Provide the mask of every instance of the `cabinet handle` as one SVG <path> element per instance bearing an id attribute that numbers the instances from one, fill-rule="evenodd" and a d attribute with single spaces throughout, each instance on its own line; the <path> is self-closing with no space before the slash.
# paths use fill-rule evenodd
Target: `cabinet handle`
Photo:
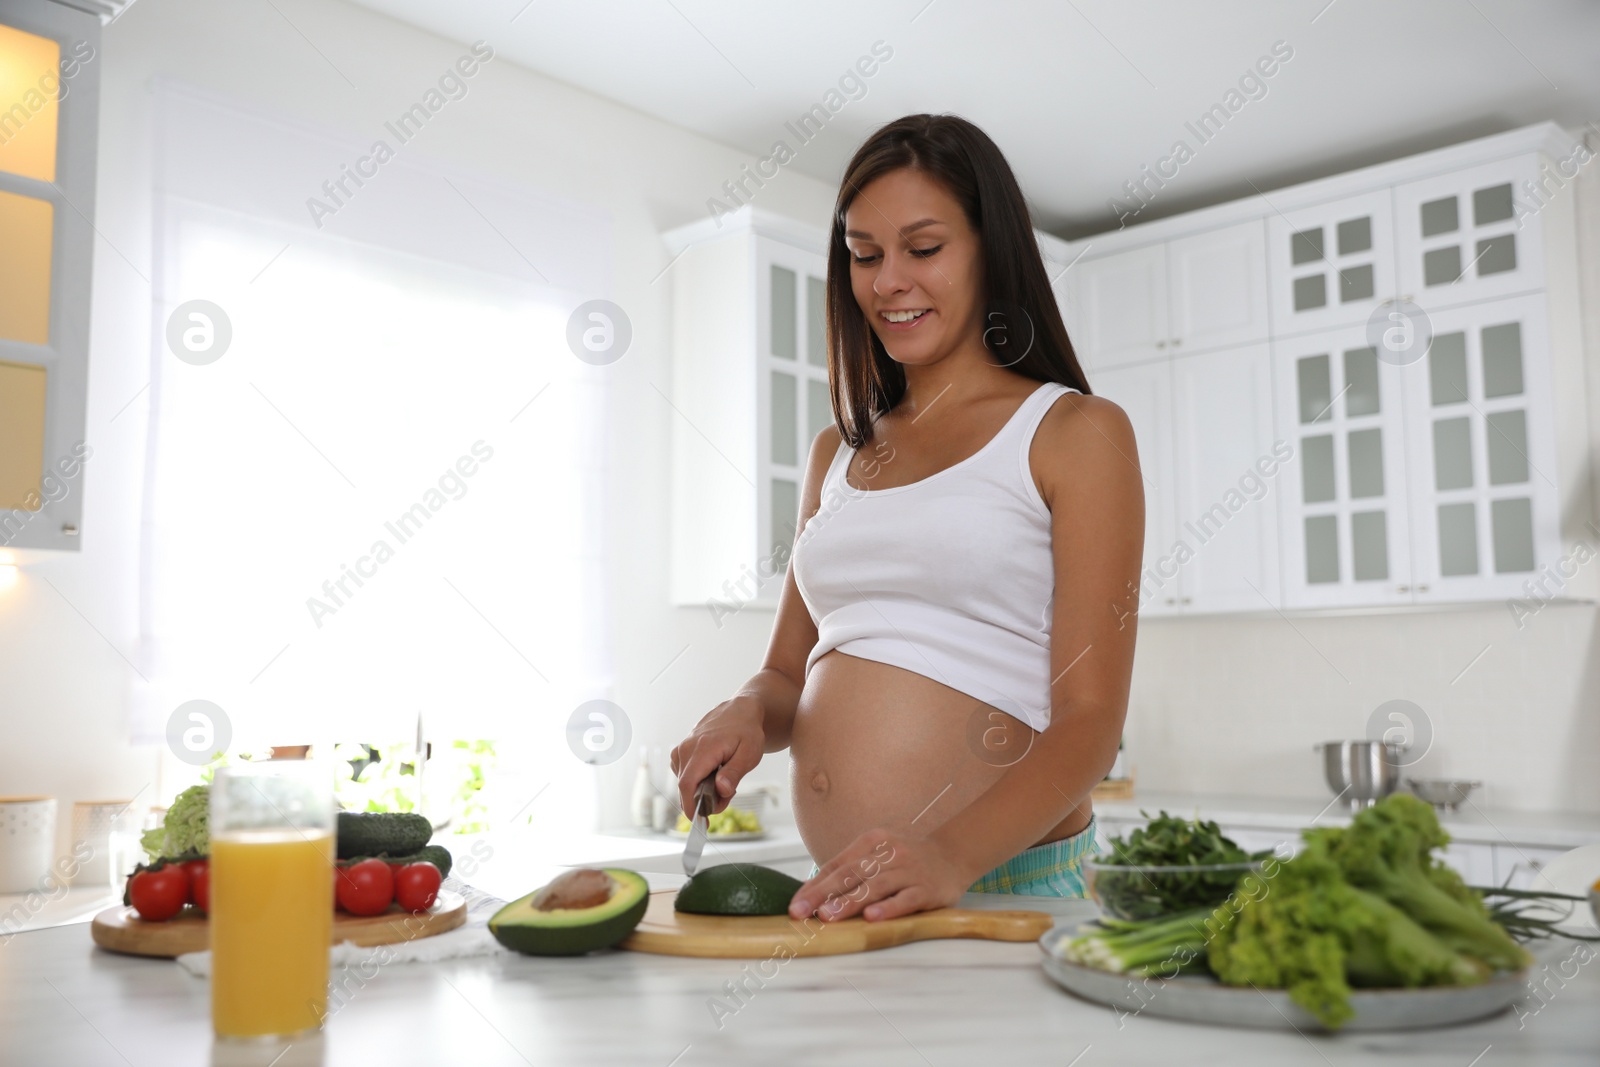
<path id="1" fill-rule="evenodd" d="M 1166 340 L 1158 340 L 1155 344 L 1155 346 L 1158 350 L 1166 348 Z"/>
<path id="2" fill-rule="evenodd" d="M 1426 584 L 1420 584 L 1416 586 L 1416 591 L 1420 593 L 1425 593 L 1429 591 L 1429 586 Z"/>
<path id="3" fill-rule="evenodd" d="M 1186 605 L 1191 604 L 1191 598 L 1186 596 L 1180 599 L 1180 603 Z"/>
<path id="4" fill-rule="evenodd" d="M 1410 591 L 1410 585 L 1397 585 L 1397 591 L 1403 593 Z"/>
<path id="5" fill-rule="evenodd" d="M 1175 598 L 1169 597 L 1165 599 L 1165 603 L 1169 605 L 1174 605 L 1178 602 Z"/>
<path id="6" fill-rule="evenodd" d="M 1182 338 L 1174 338 L 1171 343 L 1175 347 L 1179 346 L 1182 342 Z"/>

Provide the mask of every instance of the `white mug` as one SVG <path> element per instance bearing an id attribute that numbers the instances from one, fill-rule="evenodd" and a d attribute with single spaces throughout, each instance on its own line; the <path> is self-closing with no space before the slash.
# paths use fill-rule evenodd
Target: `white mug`
<path id="1" fill-rule="evenodd" d="M 57 801 L 53 797 L 33 796 L 29 797 L 0 797 L 0 893 L 48 892 L 50 888 L 45 879 L 50 876 L 55 844 Z"/>

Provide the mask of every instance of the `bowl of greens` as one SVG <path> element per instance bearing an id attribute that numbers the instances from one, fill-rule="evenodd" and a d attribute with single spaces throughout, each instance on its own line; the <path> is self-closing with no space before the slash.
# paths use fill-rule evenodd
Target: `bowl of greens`
<path id="1" fill-rule="evenodd" d="M 1110 838 L 1105 851 L 1084 860 L 1082 865 L 1089 894 L 1106 914 L 1115 919 L 1137 921 L 1223 903 L 1248 873 L 1261 870 L 1273 851 L 1248 852 L 1220 832 L 1215 822 L 1179 818 L 1162 811 L 1145 826 L 1136 828 L 1123 837 Z"/>

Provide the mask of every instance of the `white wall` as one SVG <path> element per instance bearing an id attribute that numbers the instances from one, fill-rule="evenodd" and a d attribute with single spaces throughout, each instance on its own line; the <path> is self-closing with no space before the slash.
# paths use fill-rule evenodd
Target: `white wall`
<path id="1" fill-rule="evenodd" d="M 0 602 L 0 795 L 45 793 L 61 800 L 59 842 L 65 847 L 72 801 L 141 795 L 141 803 L 159 798 L 160 751 L 129 744 L 129 689 L 139 633 L 137 573 L 146 407 L 136 396 L 149 378 L 151 294 L 151 78 L 170 77 L 235 99 L 254 109 L 347 135 L 378 136 L 382 123 L 412 104 L 466 48 L 345 3 L 284 0 L 271 4 L 214 4 L 198 0 L 141 0 L 106 30 L 99 58 L 103 77 L 88 432 L 94 453 L 85 476 L 86 506 L 82 553 L 25 569 Z M 668 281 L 652 282 L 668 261 L 657 234 L 699 216 L 707 199 L 748 160 L 728 147 L 530 72 L 499 56 L 472 79 L 468 97 L 450 104 L 404 151 L 588 202 L 610 211 L 614 221 L 615 298 L 633 320 L 633 347 L 617 364 L 609 450 L 615 474 L 607 489 L 620 673 L 615 698 L 634 718 L 637 744 L 669 744 L 756 667 L 771 619 L 750 611 L 717 631 L 703 613 L 667 605 L 668 421 L 676 416 L 653 386 L 668 394 Z M 786 171 L 760 191 L 759 204 L 817 223 L 831 209 L 832 189 Z M 634 760 L 599 773 L 627 782 L 610 803 L 604 819 L 619 823 Z M 658 679 L 663 667 L 686 644 L 691 647 Z"/>
<path id="2" fill-rule="evenodd" d="M 1331 798 L 1313 742 L 1367 737 L 1368 716 L 1389 700 L 1407 700 L 1421 708 L 1433 736 L 1428 755 L 1406 771 L 1414 776 L 1481 779 L 1485 788 L 1471 798 L 1478 806 L 1541 810 L 1600 811 L 1600 777 L 1593 768 L 1600 753 L 1600 630 L 1593 605 L 1546 606 L 1519 630 L 1509 609 L 1495 607 L 1401 615 L 1145 621 L 1140 628 L 1126 744 L 1137 775 L 1136 788 L 1220 794 Z"/>

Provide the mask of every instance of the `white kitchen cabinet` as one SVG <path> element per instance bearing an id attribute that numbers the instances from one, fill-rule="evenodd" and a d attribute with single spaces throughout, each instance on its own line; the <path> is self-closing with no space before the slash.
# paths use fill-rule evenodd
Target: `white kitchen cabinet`
<path id="1" fill-rule="evenodd" d="M 1073 267 L 1070 300 L 1073 343 L 1090 374 L 1164 357 L 1265 340 L 1269 333 L 1263 224 L 1258 220 L 1113 254 L 1085 258 Z"/>
<path id="2" fill-rule="evenodd" d="M 1394 190 L 1400 296 L 1429 311 L 1543 288 L 1546 281 L 1543 230 L 1538 224 L 1523 224 L 1528 207 L 1522 185 L 1539 180 L 1537 158 L 1526 153 L 1505 159 L 1429 177 L 1397 186 Z"/>
<path id="3" fill-rule="evenodd" d="M 674 485 L 671 589 L 674 603 L 705 605 L 719 621 L 748 605 L 775 606 L 784 581 L 799 508 L 799 492 L 811 440 L 822 425 L 832 420 L 822 328 L 826 272 L 826 234 L 747 206 L 715 223 L 708 219 L 663 235 L 670 252 L 673 308 L 672 463 Z"/>
<path id="4" fill-rule="evenodd" d="M 757 241 L 757 335 L 763 341 L 757 363 L 763 371 L 757 409 L 768 427 L 757 457 L 762 499 L 760 545 L 763 551 L 784 560 L 796 534 L 800 488 L 810 444 L 821 429 L 834 421 L 828 387 L 824 334 L 826 258 L 771 239 Z"/>
<path id="5" fill-rule="evenodd" d="M 1533 572 L 1555 563 L 1561 553 L 1559 490 L 1554 478 L 1557 467 L 1545 298 L 1538 294 L 1463 305 L 1431 313 L 1432 336 L 1424 357 L 1406 367 L 1405 397 L 1411 466 L 1410 499 L 1413 535 L 1413 578 L 1418 601 L 1454 601 L 1517 596 Z"/>
<path id="6" fill-rule="evenodd" d="M 1573 184 L 1528 181 L 1572 172 L 1571 137 L 1551 122 L 1072 242 L 1037 235 L 1058 303 L 1091 388 L 1128 412 L 1138 442 L 1147 506 L 1140 612 L 1151 616 L 1290 608 L 1346 610 L 1468 601 L 1510 603 L 1515 614 L 1557 596 L 1588 601 L 1600 596 L 1600 569 L 1571 564 L 1592 540 L 1592 469 Z M 782 580 L 810 436 L 831 418 L 820 338 L 824 235 L 747 207 L 718 227 L 707 221 L 667 236 L 674 254 L 693 244 L 674 267 L 674 600 L 726 613 L 748 603 L 774 605 Z M 1466 399 L 1434 402 L 1435 368 L 1440 381 L 1464 375 Z M 1437 252 L 1454 242 L 1465 268 L 1444 284 Z M 1405 327 L 1432 346 L 1416 356 L 1387 344 Z M 1256 461 L 1272 471 L 1263 499 L 1249 500 Z"/>
<path id="7" fill-rule="evenodd" d="M 1148 361 L 1163 356 L 1169 340 L 1166 250 L 1162 243 L 1112 255 L 1081 260 L 1068 275 L 1074 279 L 1076 332 L 1073 341 L 1092 386 L 1097 374 L 1117 367 Z"/>
<path id="8" fill-rule="evenodd" d="M 1172 370 L 1169 360 L 1163 360 L 1095 372 L 1089 379 L 1093 392 L 1118 404 L 1127 415 L 1135 435 L 1145 499 L 1144 549 L 1137 612 L 1141 617 L 1175 614 L 1180 609 L 1179 564 L 1173 553 L 1176 537 L 1174 515 L 1176 504 L 1172 428 Z"/>
<path id="9" fill-rule="evenodd" d="M 1494 857 L 1493 846 L 1479 843 L 1466 843 L 1454 842 L 1440 851 L 1439 858 L 1461 875 L 1468 885 L 1486 887 L 1495 884 Z"/>
<path id="10" fill-rule="evenodd" d="M 1267 608 L 1279 602 L 1276 479 L 1263 476 L 1264 469 L 1277 473 L 1283 463 L 1273 454 L 1270 351 L 1264 343 L 1232 349 L 1172 357 L 1097 373 L 1090 383 L 1096 393 L 1119 404 L 1128 415 L 1135 434 L 1144 481 L 1146 530 L 1140 588 L 1140 614 L 1147 617 Z"/>
<path id="11" fill-rule="evenodd" d="M 1505 843 L 1492 845 L 1493 856 L 1494 884 L 1520 889 L 1533 888 L 1535 879 L 1552 861 L 1566 853 L 1567 849 Z"/>
<path id="12" fill-rule="evenodd" d="M 1379 358 L 1361 323 L 1335 330 L 1277 340 L 1272 345 L 1278 429 L 1294 450 L 1294 459 L 1282 467 L 1279 503 L 1284 605 L 1291 608 L 1410 603 L 1412 579 L 1406 470 L 1405 400 L 1406 369 Z"/>
<path id="13" fill-rule="evenodd" d="M 1172 358 L 1174 476 L 1168 492 L 1175 491 L 1176 538 L 1191 548 L 1192 556 L 1179 567 L 1176 592 L 1182 614 L 1267 609 L 1279 603 L 1278 510 L 1283 459 L 1274 452 L 1271 351 L 1265 342 L 1242 347 Z"/>
<path id="14" fill-rule="evenodd" d="M 0 272 L 6 283 L 0 286 L 0 564 L 27 563 L 80 548 L 87 474 L 86 412 L 98 121 L 101 20 L 83 7 L 36 0 L 15 0 L 0 10 L 0 79 L 8 95 L 0 109 Z"/>
<path id="15" fill-rule="evenodd" d="M 1268 219 L 1269 277 L 1274 337 L 1284 337 L 1366 322 L 1383 301 L 1395 295 L 1395 284 L 1391 198 L 1388 188 L 1380 188 L 1322 203 L 1272 214 Z"/>
<path id="16" fill-rule="evenodd" d="M 1264 224 L 1257 220 L 1175 239 L 1167 244 L 1169 311 L 1169 353 L 1176 356 L 1267 340 L 1269 323 Z"/>

